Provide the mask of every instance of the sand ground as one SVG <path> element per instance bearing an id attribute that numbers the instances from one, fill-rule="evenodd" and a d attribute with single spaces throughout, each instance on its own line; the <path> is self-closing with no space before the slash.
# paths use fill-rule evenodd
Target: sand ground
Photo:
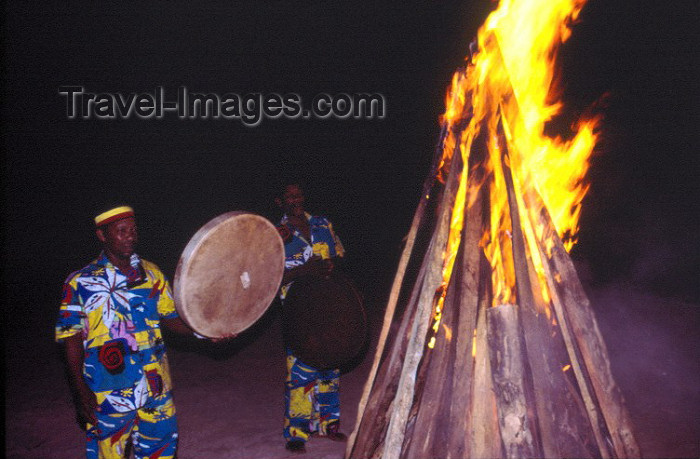
<path id="1" fill-rule="evenodd" d="M 700 457 L 700 358 L 700 305 L 641 293 L 629 286 L 615 285 L 591 290 L 590 294 L 602 333 L 608 345 L 614 376 L 624 395 L 637 432 L 637 439 L 644 457 Z M 169 349 L 179 421 L 181 459 L 199 458 L 214 459 L 300 457 L 286 453 L 281 432 L 282 420 L 284 363 L 278 309 L 272 308 L 262 321 L 235 341 L 223 345 L 171 340 Z M 39 318 L 23 339 L 11 333 L 6 337 L 5 452 L 7 458 L 72 459 L 83 457 L 83 434 L 75 420 L 75 413 L 64 373 L 59 347 L 52 342 L 52 318 Z M 348 434 L 354 425 L 358 403 L 373 355 L 371 350 L 359 365 L 341 378 L 342 428 Z M 308 443 L 306 458 L 342 458 L 345 445 L 315 438 Z M 384 299 L 379 294 L 368 302 L 374 338 L 379 332 Z"/>

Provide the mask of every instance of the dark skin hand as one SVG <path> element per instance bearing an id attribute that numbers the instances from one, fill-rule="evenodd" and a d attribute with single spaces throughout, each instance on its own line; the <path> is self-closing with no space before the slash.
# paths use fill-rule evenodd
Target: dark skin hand
<path id="1" fill-rule="evenodd" d="M 163 326 L 172 332 L 176 334 L 185 336 L 189 336 L 193 334 L 193 330 L 179 317 L 173 317 L 175 318 L 162 319 L 160 320 L 161 326 Z"/>
<path id="2" fill-rule="evenodd" d="M 192 336 L 194 332 L 180 317 L 173 317 L 175 318 L 161 319 L 161 325 L 168 329 L 170 331 L 176 334 L 186 336 Z M 211 342 L 218 343 L 226 340 L 235 338 L 238 334 L 229 334 L 223 337 L 213 338 L 208 338 Z"/>
<path id="3" fill-rule="evenodd" d="M 83 372 L 84 350 L 81 334 L 76 334 L 65 339 L 65 351 L 67 364 L 71 382 L 77 396 L 78 410 L 79 415 L 85 420 L 93 425 L 97 425 L 97 420 L 95 412 L 99 410 L 95 394 L 88 387 L 83 377 Z"/>
<path id="4" fill-rule="evenodd" d="M 102 243 L 105 254 L 112 264 L 122 271 L 126 271 L 131 267 L 130 260 L 138 241 L 138 236 L 135 217 L 128 217 L 98 228 L 96 232 L 97 237 Z M 65 339 L 65 353 L 71 383 L 77 396 L 78 412 L 83 419 L 93 425 L 97 425 L 96 411 L 100 411 L 95 394 L 90 390 L 83 376 L 83 368 L 85 353 L 81 334 L 76 334 Z M 166 319 L 161 319 L 161 325 L 170 331 L 179 335 L 192 336 L 194 331 L 178 317 Z M 211 339 L 212 342 L 218 342 L 236 337 L 235 333 L 225 337 Z"/>
<path id="5" fill-rule="evenodd" d="M 77 396 L 78 410 L 79 415 L 86 421 L 93 425 L 97 425 L 97 420 L 95 412 L 100 410 L 94 393 L 90 389 L 84 379 L 83 375 L 84 351 L 81 334 L 76 334 L 65 339 L 65 352 L 71 383 Z M 187 336 L 192 336 L 193 332 L 191 328 L 184 323 L 178 316 L 177 318 L 161 319 L 161 325 L 166 327 L 170 331 L 177 334 Z M 233 334 L 222 338 L 214 338 L 210 340 L 213 342 L 219 342 L 233 338 L 237 335 Z"/>

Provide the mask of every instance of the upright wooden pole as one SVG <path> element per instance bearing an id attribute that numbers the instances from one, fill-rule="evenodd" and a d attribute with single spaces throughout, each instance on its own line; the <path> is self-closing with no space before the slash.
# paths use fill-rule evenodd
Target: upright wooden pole
<path id="1" fill-rule="evenodd" d="M 507 147 L 502 132 L 499 138 L 502 151 L 502 167 L 506 188 L 511 220 L 513 260 L 516 281 L 518 302 L 526 317 L 522 319 L 517 315 L 519 328 L 523 319 L 527 321 L 527 314 L 531 314 L 535 308 L 527 261 L 527 257 L 524 238 L 520 224 L 520 218 L 514 186 L 509 165 L 506 163 Z M 542 418 L 544 414 L 544 398 L 548 395 L 544 393 L 542 384 L 535 384 L 531 370 L 531 364 L 535 367 L 535 375 L 544 373 L 543 365 L 538 358 L 528 359 L 524 364 L 523 381 L 524 399 L 528 401 L 527 406 L 531 409 L 524 414 L 529 417 L 528 430 L 532 432 L 532 443 L 531 450 L 534 455 L 526 457 L 550 457 L 555 456 L 557 451 L 554 445 L 553 432 L 546 423 L 542 426 Z M 529 349 L 524 339 L 522 345 L 524 353 L 530 356 L 544 349 L 538 345 L 536 349 Z M 531 340 L 538 337 L 532 335 Z"/>
<path id="2" fill-rule="evenodd" d="M 400 459 L 405 433 L 405 424 L 413 402 L 416 372 L 423 353 L 435 293 L 442 281 L 443 255 L 449 232 L 449 225 L 455 197 L 459 184 L 459 178 L 462 171 L 462 155 L 456 147 L 443 195 L 439 220 L 433 237 L 435 242 L 427 258 L 429 265 L 420 296 L 411 333 L 396 396 L 394 402 L 382 456 L 387 459 Z"/>
<path id="3" fill-rule="evenodd" d="M 563 337 L 574 374 L 585 405 L 594 435 L 599 449 L 603 457 L 613 457 L 609 449 L 605 433 L 602 429 L 602 420 L 599 414 L 599 409 L 591 392 L 590 387 L 590 378 L 585 368 L 581 363 L 577 347 L 569 325 L 569 320 L 563 308 L 562 302 L 559 296 L 554 275 L 547 261 L 547 256 L 541 243 L 537 245 L 540 255 L 540 259 L 544 261 L 543 267 L 547 284 L 555 312 Z"/>
<path id="4" fill-rule="evenodd" d="M 385 311 L 382 329 L 378 341 L 373 362 L 359 403 L 355 426 L 348 440 L 346 451 L 346 456 L 350 456 L 364 413 L 377 372 L 386 341 L 395 312 L 396 306 L 408 263 L 413 251 L 417 233 L 424 216 L 425 210 L 440 162 L 445 138 L 447 134 L 447 125 L 443 125 L 439 141 L 433 156 L 432 165 L 429 173 L 424 182 L 421 195 L 406 240 L 392 286 Z"/>
<path id="5" fill-rule="evenodd" d="M 497 412 L 497 407 L 494 392 L 491 367 L 488 353 L 487 330 L 487 312 L 490 307 L 490 296 L 486 290 L 490 291 L 489 276 L 483 275 L 480 290 L 480 295 L 478 301 L 478 312 L 475 341 L 475 362 L 470 410 L 472 422 L 471 429 L 465 432 L 466 436 L 469 440 L 468 449 L 469 454 L 462 457 L 499 459 L 503 456 Z"/>
<path id="6" fill-rule="evenodd" d="M 521 306 L 521 319 L 524 329 L 529 364 L 532 369 L 532 377 L 537 411 L 536 415 L 542 442 L 543 453 L 547 457 L 586 457 L 606 454 L 596 442 L 596 434 L 585 409 L 579 393 L 571 390 L 571 386 L 563 370 L 566 360 L 566 346 L 562 338 L 562 329 L 556 325 L 549 322 L 535 307 L 535 298 L 532 282 L 539 287 L 539 281 L 532 266 L 532 256 L 528 253 L 523 232 L 522 225 L 528 223 L 527 216 L 521 215 L 511 168 L 504 160 L 504 172 L 513 229 L 513 256 L 518 292 L 518 300 Z M 502 131 L 499 137 L 502 151 L 509 156 L 505 135 Z"/>
<path id="7" fill-rule="evenodd" d="M 417 373 L 412 407 L 406 423 L 404 444 L 402 448 L 402 457 L 417 458 L 445 457 L 450 425 L 448 413 L 452 399 L 451 384 L 453 373 L 452 364 L 454 360 L 453 333 L 455 323 L 459 317 L 459 312 L 456 306 L 459 302 L 461 293 L 458 282 L 450 282 L 445 294 L 438 331 L 427 332 L 434 337 L 432 347 L 425 349 Z M 454 271 L 461 271 L 460 265 Z"/>
<path id="8" fill-rule="evenodd" d="M 451 282 L 461 282 L 460 290 L 461 297 L 455 306 L 459 314 L 457 323 L 453 374 L 451 391 L 453 395 L 449 408 L 449 422 L 451 426 L 446 446 L 448 459 L 460 459 L 466 457 L 470 446 L 473 421 L 471 411 L 474 377 L 473 341 L 476 327 L 479 300 L 480 284 L 483 280 L 482 271 L 482 254 L 479 244 L 482 232 L 482 189 L 469 188 L 476 196 L 467 195 L 467 204 L 473 201 L 473 207 L 466 209 L 464 233 L 462 240 L 462 267 L 460 276 Z M 485 422 L 482 417 L 475 422 Z"/>
<path id="9" fill-rule="evenodd" d="M 531 397 L 532 389 L 527 387 L 530 379 L 525 346 L 517 305 L 501 305 L 487 309 L 487 320 L 488 350 L 491 366 L 491 370 L 497 404 L 500 434 L 506 458 L 532 458 L 543 456 L 533 432 L 533 420 L 530 415 L 535 411 Z"/>
<path id="10" fill-rule="evenodd" d="M 433 330 L 429 332 L 433 343 L 431 348 L 425 350 L 417 372 L 413 403 L 406 425 L 406 440 L 401 454 L 409 458 L 429 458 L 466 457 L 466 447 L 468 439 L 464 432 L 468 432 L 470 427 L 470 406 L 473 368 L 472 343 L 476 321 L 480 274 L 481 250 L 478 244 L 482 231 L 482 210 L 479 188 L 468 188 L 464 209 L 464 224 L 452 274 L 449 279 L 444 279 L 447 283 L 446 292 L 439 322 L 433 322 Z M 469 181 L 474 180 L 475 171 L 470 171 Z M 469 208 L 469 202 L 475 203 Z M 453 212 L 460 212 L 456 207 Z"/>
<path id="11" fill-rule="evenodd" d="M 540 241 L 541 246 L 546 246 L 545 241 L 550 240 L 554 242 L 551 253 L 546 259 L 555 281 L 555 287 L 563 307 L 563 315 L 570 325 L 584 363 L 589 370 L 589 376 L 599 405 L 612 439 L 615 455 L 620 458 L 633 458 L 642 457 L 634 435 L 634 430 L 621 392 L 612 376 L 607 348 L 600 332 L 587 296 L 579 279 L 572 261 L 558 236 L 547 211 L 540 198 L 533 191 L 525 195 L 529 206 L 535 209 L 540 209 L 539 222 L 544 229 Z"/>

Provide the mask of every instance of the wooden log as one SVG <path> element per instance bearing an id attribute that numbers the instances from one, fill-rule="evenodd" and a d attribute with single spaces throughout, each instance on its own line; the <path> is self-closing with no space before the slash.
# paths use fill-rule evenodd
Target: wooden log
<path id="1" fill-rule="evenodd" d="M 501 440 L 506 458 L 529 458 L 542 456 L 533 433 L 533 421 L 528 414 L 535 411 L 534 402 L 531 398 L 532 389 L 526 386 L 531 385 L 524 340 L 521 328 L 517 305 L 501 305 L 487 309 L 487 331 L 488 351 L 497 406 Z"/>
<path id="2" fill-rule="evenodd" d="M 496 401 L 494 394 L 491 365 L 489 360 L 487 338 L 487 311 L 490 307 L 491 298 L 489 294 L 491 290 L 490 283 L 490 268 L 487 261 L 483 259 L 483 270 L 481 278 L 475 341 L 475 357 L 472 387 L 472 396 L 470 402 L 470 411 L 471 427 L 466 433 L 470 443 L 466 446 L 469 454 L 462 457 L 501 459 L 503 453 L 500 438 Z M 460 456 L 452 456 L 456 459 Z"/>
<path id="3" fill-rule="evenodd" d="M 466 434 L 471 431 L 472 422 L 470 405 L 472 398 L 472 390 L 474 370 L 474 358 L 472 354 L 473 339 L 476 327 L 483 256 L 479 243 L 483 229 L 482 198 L 483 194 L 480 187 L 473 198 L 468 195 L 467 203 L 473 201 L 472 207 L 466 210 L 464 234 L 462 240 L 463 249 L 461 274 L 455 281 L 461 284 L 459 289 L 460 297 L 457 305 L 459 312 L 455 334 L 452 388 L 453 397 L 449 409 L 449 420 L 450 430 L 448 436 L 445 458 L 463 459 L 468 452 L 470 435 Z"/>
<path id="4" fill-rule="evenodd" d="M 466 434 L 469 430 L 469 422 L 473 361 L 471 353 L 478 304 L 481 251 L 478 243 L 482 233 L 482 210 L 480 189 L 471 188 L 465 202 L 476 202 L 470 209 L 465 205 L 464 226 L 462 230 L 461 242 L 445 298 L 438 332 L 431 331 L 428 335 L 435 336 L 434 347 L 425 352 L 418 371 L 413 406 L 407 425 L 404 455 L 410 458 L 431 457 L 464 457 Z M 473 176 L 476 172 L 471 171 L 469 181 L 476 180 Z"/>
<path id="5" fill-rule="evenodd" d="M 443 194 L 440 215 L 436 229 L 433 236 L 434 243 L 426 258 L 428 268 L 420 296 L 403 365 L 383 450 L 382 457 L 389 459 L 397 459 L 401 456 L 404 440 L 406 423 L 413 402 L 416 372 L 424 350 L 426 334 L 429 324 L 435 292 L 442 282 L 443 252 L 445 248 L 449 231 L 450 217 L 459 183 L 459 178 L 462 171 L 462 156 L 457 149 L 454 154 L 448 177 Z"/>
<path id="6" fill-rule="evenodd" d="M 544 371 L 543 365 L 535 352 L 545 352 L 546 344 L 542 343 L 539 334 L 534 336 L 528 336 L 531 346 L 536 338 L 538 342 L 528 353 L 527 345 L 523 345 L 527 354 L 534 357 L 534 361 L 530 359 L 525 363 L 527 381 L 523 386 L 524 390 L 528 391 L 527 396 L 529 400 L 537 400 L 534 404 L 528 405 L 532 410 L 528 413 L 535 451 L 539 452 L 539 456 L 555 457 L 560 455 L 554 445 L 553 431 L 547 421 L 548 417 L 545 411 L 544 405 L 547 389 L 539 382 L 536 386 L 529 366 L 534 365 L 536 374 L 542 375 Z M 523 237 L 513 180 L 507 162 L 502 160 L 502 168 L 505 182 L 510 213 L 512 232 L 512 243 L 513 259 L 517 289 L 518 302 L 521 306 L 526 320 L 528 314 L 532 314 L 535 310 L 534 301 L 527 262 L 527 256 L 524 237 Z M 502 131 L 499 135 L 499 144 L 506 159 L 507 145 Z M 503 129 L 500 121 L 499 128 Z"/>
<path id="7" fill-rule="evenodd" d="M 576 377 L 578 385 L 581 391 L 582 401 L 585 405 L 598 448 L 604 457 L 608 451 L 607 441 L 603 441 L 603 433 L 594 408 L 592 406 L 592 397 L 586 391 L 588 384 L 584 381 L 585 377 L 583 371 L 576 371 L 577 362 L 575 356 L 576 352 L 571 344 L 571 340 L 568 338 L 569 332 L 564 328 L 562 328 L 562 338 L 565 340 L 566 350 L 569 355 Z M 520 110 L 511 86 L 505 94 L 500 105 L 501 112 L 511 125 L 515 124 L 516 120 L 520 117 Z M 535 209 L 544 208 L 542 201 L 534 190 L 531 189 L 524 192 L 527 206 Z M 540 218 L 540 224 L 548 225 L 552 230 L 553 226 L 547 213 L 545 219 Z M 554 306 L 559 321 L 563 318 L 562 314 L 557 311 L 558 307 L 557 301 L 554 301 Z M 551 273 L 547 275 L 547 284 L 551 283 L 553 280 Z M 498 56 L 502 62 L 502 57 L 500 54 L 500 47 L 497 42 L 495 49 L 499 51 Z M 538 251 L 542 249 L 544 238 L 539 241 Z M 542 257 L 543 261 L 547 257 Z"/>
<path id="8" fill-rule="evenodd" d="M 365 411 L 377 374 L 380 363 L 394 318 L 396 306 L 403 283 L 407 267 L 413 253 L 414 246 L 418 232 L 425 220 L 425 212 L 433 185 L 436 179 L 437 170 L 442 160 L 444 142 L 448 132 L 448 126 L 443 124 L 440 137 L 434 152 L 430 171 L 424 182 L 419 202 L 414 215 L 399 262 L 385 310 L 382 329 L 380 333 L 372 366 L 365 384 L 359 405 L 355 426 L 348 440 L 346 448 L 346 457 L 352 456 L 360 426 L 363 421 Z M 416 281 L 416 285 L 420 285 L 422 281 L 421 273 Z M 401 354 L 399 351 L 393 354 Z M 372 417 L 372 421 L 377 420 Z"/>
<path id="9" fill-rule="evenodd" d="M 529 363 L 531 367 L 537 411 L 537 418 L 543 453 L 547 457 L 589 457 L 604 454 L 596 448 L 596 436 L 586 412 L 581 408 L 580 393 L 570 391 L 570 385 L 562 369 L 566 363 L 566 350 L 559 326 L 550 323 L 543 314 L 538 312 L 532 287 L 533 282 L 539 287 L 539 282 L 532 265 L 532 257 L 528 254 L 521 225 L 529 222 L 521 217 L 511 169 L 504 161 L 504 173 L 513 229 L 513 243 L 514 263 L 518 292 L 518 301 L 521 307 L 521 320 L 523 324 Z M 501 130 L 498 137 L 503 154 L 509 154 L 504 134 Z"/>
<path id="10" fill-rule="evenodd" d="M 451 381 L 453 376 L 452 362 L 454 358 L 453 332 L 460 313 L 456 306 L 459 302 L 460 293 L 459 282 L 449 282 L 442 307 L 441 318 L 437 334 L 432 329 L 427 334 L 435 337 L 433 347 L 425 350 L 417 372 L 414 398 L 411 413 L 407 421 L 402 457 L 411 458 L 422 458 L 445 457 L 448 432 L 450 427 L 448 415 L 451 401 L 453 398 Z M 454 275 L 459 276 L 460 266 L 455 269 Z"/>
<path id="11" fill-rule="evenodd" d="M 380 457 L 383 451 L 388 422 L 394 407 L 393 401 L 395 396 L 409 339 L 414 321 L 419 298 L 422 291 L 426 272 L 431 268 L 429 259 L 426 255 L 422 261 L 421 267 L 414 284 L 412 291 L 405 307 L 399 328 L 395 331 L 392 344 L 387 352 L 383 353 L 381 349 L 377 349 L 375 356 L 375 361 L 379 361 L 380 366 L 373 385 L 363 415 L 367 422 L 359 424 L 356 430 L 354 443 L 346 449 L 346 457 Z M 430 254 L 436 241 L 432 237 L 426 251 Z M 390 323 L 385 321 L 385 330 L 391 330 Z"/>
<path id="12" fill-rule="evenodd" d="M 565 345 L 567 352 L 586 411 L 588 415 L 598 448 L 602 457 L 612 457 L 612 453 L 608 447 L 608 434 L 603 428 L 603 421 L 600 415 L 600 410 L 591 391 L 590 377 L 587 369 L 583 366 L 579 357 L 579 351 L 569 325 L 569 320 L 565 312 L 560 298 L 554 276 L 549 265 L 545 251 L 542 245 L 538 243 L 538 248 L 543 265 L 546 280 L 552 303 Z"/>
<path id="13" fill-rule="evenodd" d="M 571 260 L 555 230 L 546 208 L 535 192 L 531 192 L 525 195 L 529 206 L 540 209 L 539 222 L 544 228 L 540 241 L 541 245 L 546 246 L 546 241 L 553 241 L 551 253 L 546 259 L 553 276 L 557 293 L 563 307 L 563 314 L 571 328 L 586 368 L 608 430 L 611 436 L 615 455 L 620 458 L 628 457 L 633 458 L 642 457 L 634 435 L 634 429 L 624 402 L 624 398 L 612 375 L 607 348 L 600 332 L 588 298 L 585 292 Z"/>
<path id="14" fill-rule="evenodd" d="M 361 458 L 380 457 L 388 425 L 388 420 L 392 411 L 392 406 L 409 338 L 409 332 L 412 326 L 419 295 L 427 268 L 427 263 L 424 262 L 419 272 L 410 297 L 401 320 L 398 330 L 393 334 L 392 343 L 388 350 L 387 355 L 382 358 L 377 376 L 369 394 L 369 400 L 363 415 L 366 420 L 357 426 L 354 444 L 350 450 L 346 452 L 347 457 L 357 457 Z M 381 354 L 379 349 L 376 354 Z"/>

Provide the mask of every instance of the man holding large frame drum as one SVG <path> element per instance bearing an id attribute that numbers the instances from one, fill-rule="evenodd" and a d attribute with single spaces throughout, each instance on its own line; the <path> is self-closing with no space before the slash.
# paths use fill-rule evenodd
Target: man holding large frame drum
<path id="1" fill-rule="evenodd" d="M 338 394 L 340 370 L 336 368 L 318 368 L 302 361 L 294 353 L 287 340 L 287 359 L 286 363 L 284 437 L 287 441 L 286 448 L 292 452 L 305 453 L 305 444 L 309 437 L 316 434 L 335 441 L 344 441 L 347 437 L 339 431 L 340 403 Z M 344 249 L 331 224 L 326 218 L 307 214 L 304 207 L 304 194 L 299 184 L 289 182 L 280 187 L 275 202 L 285 212 L 278 228 L 285 246 L 285 271 L 282 281 L 281 296 L 284 310 L 285 300 L 296 279 L 300 282 L 304 279 L 329 278 L 335 267 L 334 258 L 344 256 Z"/>
<path id="2" fill-rule="evenodd" d="M 178 435 L 175 407 L 171 391 L 171 380 L 165 345 L 161 331 L 161 325 L 177 334 L 191 336 L 194 332 L 181 319 L 176 310 L 169 282 L 156 265 L 139 257 L 135 252 L 138 236 L 134 210 L 128 206 L 119 206 L 95 216 L 96 235 L 104 248 L 99 257 L 82 269 L 71 274 L 65 282 L 55 334 L 57 341 L 64 343 L 70 383 L 75 392 L 78 415 L 86 424 L 86 458 L 127 458 L 131 449 L 136 458 L 157 457 L 164 459 L 175 457 L 178 443 Z"/>

